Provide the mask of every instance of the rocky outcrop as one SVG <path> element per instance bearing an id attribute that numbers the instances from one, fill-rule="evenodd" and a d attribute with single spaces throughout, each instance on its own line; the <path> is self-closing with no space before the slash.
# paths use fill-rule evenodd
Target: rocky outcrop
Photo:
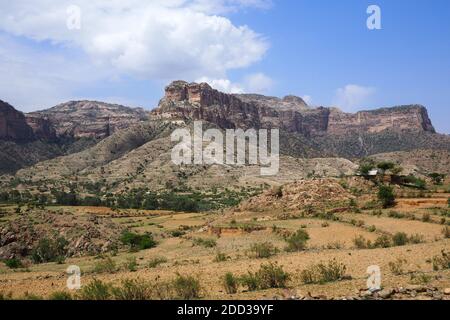
<path id="1" fill-rule="evenodd" d="M 331 109 L 329 120 L 328 133 L 335 134 L 342 134 L 351 131 L 361 131 L 375 133 L 383 131 L 388 129 L 405 130 L 423 131 L 435 133 L 435 130 L 429 118 L 428 113 L 425 107 L 420 105 L 411 105 L 409 106 L 401 106 L 390 108 L 386 108 L 368 111 L 363 111 L 352 114 L 342 112 L 336 109 Z"/>
<path id="2" fill-rule="evenodd" d="M 6 102 L 0 100 L 0 140 L 8 140 L 20 142 L 28 142 L 33 141 L 35 137 L 32 129 L 27 123 L 24 115 Z"/>
<path id="3" fill-rule="evenodd" d="M 26 115 L 26 122 L 32 129 L 36 138 L 46 141 L 51 142 L 57 142 L 57 136 L 56 131 L 51 121 L 46 117 L 42 117 L 34 115 Z"/>
<path id="4" fill-rule="evenodd" d="M 300 97 L 288 96 L 282 99 L 251 94 L 232 95 L 223 93 L 215 90 L 205 83 L 198 84 L 181 81 L 175 81 L 166 87 L 164 98 L 160 102 L 159 107 L 151 113 L 153 118 L 179 120 L 202 120 L 214 123 L 223 128 L 278 128 L 286 132 L 300 133 L 305 136 L 330 135 L 340 135 L 352 132 L 378 133 L 387 129 L 400 131 L 404 130 L 435 133 L 434 128 L 429 118 L 425 107 L 418 105 L 404 106 L 367 111 L 362 111 L 355 114 L 345 113 L 335 108 L 310 108 Z"/>
<path id="5" fill-rule="evenodd" d="M 71 101 L 43 111 L 34 112 L 27 115 L 31 122 L 35 123 L 37 118 L 43 121 L 49 121 L 55 129 L 57 137 L 68 137 L 77 139 L 82 138 L 104 138 L 109 136 L 118 130 L 126 128 L 139 122 L 147 120 L 147 114 L 143 109 L 139 108 L 134 109 L 119 105 L 93 101 Z"/>

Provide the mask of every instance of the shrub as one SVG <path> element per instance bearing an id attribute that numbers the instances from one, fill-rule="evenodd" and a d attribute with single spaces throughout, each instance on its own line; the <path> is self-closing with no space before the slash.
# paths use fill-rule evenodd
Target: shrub
<path id="1" fill-rule="evenodd" d="M 425 222 L 430 222 L 431 220 L 431 215 L 428 213 L 424 213 L 422 216 L 422 221 Z"/>
<path id="2" fill-rule="evenodd" d="M 373 246 L 377 248 L 387 248 L 392 246 L 392 241 L 391 237 L 390 237 L 386 235 L 380 235 L 375 241 Z"/>
<path id="3" fill-rule="evenodd" d="M 433 270 L 437 271 L 440 270 L 450 269 L 450 252 L 446 252 L 443 250 L 442 250 L 440 255 L 435 256 L 432 258 L 432 262 Z"/>
<path id="4" fill-rule="evenodd" d="M 268 242 L 263 242 L 265 243 L 256 243 L 251 246 L 250 250 L 256 258 L 260 259 L 267 258 L 268 258 L 276 254 L 278 250 L 277 249 L 272 243 Z"/>
<path id="5" fill-rule="evenodd" d="M 39 240 L 38 244 L 33 248 L 31 255 L 33 262 L 37 263 L 41 263 L 54 262 L 61 258 L 65 256 L 67 252 L 66 246 L 68 245 L 68 241 L 62 237 L 60 237 L 54 240 L 47 238 L 43 238 Z"/>
<path id="6" fill-rule="evenodd" d="M 234 294 L 237 292 L 238 286 L 239 281 L 238 280 L 233 274 L 229 272 L 223 277 L 223 285 L 227 294 Z"/>
<path id="7" fill-rule="evenodd" d="M 400 258 L 398 258 L 398 259 L 392 262 L 389 262 L 388 266 L 389 266 L 391 272 L 395 275 L 402 275 L 404 272 L 404 266 L 407 262 L 407 260 Z"/>
<path id="8" fill-rule="evenodd" d="M 49 300 L 65 301 L 72 300 L 73 300 L 73 296 L 69 293 L 64 291 L 56 291 L 58 292 L 54 292 L 50 295 Z"/>
<path id="9" fill-rule="evenodd" d="M 408 242 L 408 237 L 406 233 L 402 232 L 397 232 L 392 238 L 393 244 L 396 246 L 402 246 L 407 244 Z"/>
<path id="10" fill-rule="evenodd" d="M 133 272 L 137 271 L 138 265 L 136 257 L 129 257 L 126 262 L 124 266 L 125 266 L 125 269 L 131 272 Z"/>
<path id="11" fill-rule="evenodd" d="M 173 287 L 176 293 L 179 298 L 185 300 L 198 299 L 200 296 L 200 289 L 201 289 L 199 280 L 191 276 L 183 276 L 178 273 L 176 278 L 173 282 Z"/>
<path id="12" fill-rule="evenodd" d="M 382 204 L 383 208 L 387 208 L 391 207 L 395 205 L 395 195 L 392 187 L 383 185 L 379 187 L 378 194 L 378 198 Z"/>
<path id="13" fill-rule="evenodd" d="M 110 256 L 99 261 L 94 265 L 93 272 L 96 273 L 113 273 L 117 271 L 116 264 L 112 258 Z"/>
<path id="14" fill-rule="evenodd" d="M 217 252 L 215 258 L 214 257 L 214 262 L 222 262 L 227 261 L 230 257 L 229 258 L 226 254 L 219 252 Z"/>
<path id="15" fill-rule="evenodd" d="M 257 273 L 257 277 L 259 278 L 259 289 L 263 290 L 271 288 L 286 288 L 286 282 L 290 279 L 290 275 L 284 271 L 282 267 L 277 265 L 276 263 L 269 263 L 265 265 L 261 265 L 260 269 Z"/>
<path id="16" fill-rule="evenodd" d="M 139 280 L 131 280 L 127 279 L 122 281 L 121 286 L 112 288 L 111 292 L 114 299 L 119 300 L 129 301 L 136 300 L 152 300 L 152 294 L 151 287 L 146 283 Z"/>
<path id="17" fill-rule="evenodd" d="M 415 273 L 411 274 L 410 278 L 410 282 L 414 284 L 422 285 L 430 283 L 432 281 L 432 277 L 422 272 L 417 272 L 419 273 Z"/>
<path id="18" fill-rule="evenodd" d="M 416 244 L 423 243 L 424 241 L 424 236 L 419 234 L 415 234 L 411 235 L 408 239 L 408 242 L 412 244 Z"/>
<path id="19" fill-rule="evenodd" d="M 346 267 L 343 263 L 339 263 L 334 259 L 328 262 L 327 264 L 323 263 L 316 264 L 311 266 L 300 273 L 300 278 L 304 284 L 322 284 L 330 282 L 340 281 L 345 277 Z"/>
<path id="20" fill-rule="evenodd" d="M 241 276 L 239 281 L 242 285 L 247 287 L 248 291 L 263 290 L 271 288 L 286 288 L 286 282 L 290 279 L 290 275 L 284 271 L 282 267 L 276 264 L 270 263 L 266 265 L 261 265 L 260 269 L 255 273 L 249 272 L 245 275 Z"/>
<path id="21" fill-rule="evenodd" d="M 159 265 L 167 262 L 167 258 L 163 257 L 155 257 L 149 261 L 148 266 L 150 268 L 155 268 L 159 266 Z"/>
<path id="22" fill-rule="evenodd" d="M 371 248 L 372 245 L 370 240 L 369 240 L 365 238 L 361 235 L 360 235 L 354 239 L 353 242 L 356 248 L 359 249 L 364 249 Z"/>
<path id="23" fill-rule="evenodd" d="M 11 258 L 13 259 L 8 259 L 4 261 L 5 265 L 9 268 L 12 269 L 23 268 L 23 264 L 22 264 L 21 260 L 20 260 L 16 258 Z"/>
<path id="24" fill-rule="evenodd" d="M 445 239 L 446 237 L 446 239 L 450 238 L 450 228 L 447 226 L 446 226 L 442 229 L 442 233 Z"/>
<path id="25" fill-rule="evenodd" d="M 367 230 L 370 232 L 375 232 L 376 230 L 376 226 L 374 225 L 370 226 L 369 226 Z"/>
<path id="26" fill-rule="evenodd" d="M 156 242 L 153 238 L 152 234 L 151 233 L 147 233 L 142 235 L 134 233 L 127 231 L 126 231 L 122 234 L 121 238 L 121 242 L 125 245 L 129 246 L 131 251 L 136 251 L 148 249 L 155 247 L 157 243 Z"/>
<path id="27" fill-rule="evenodd" d="M 254 291 L 258 290 L 259 286 L 259 280 L 255 273 L 249 272 L 245 275 L 244 275 L 239 278 L 239 282 L 244 286 L 246 286 L 248 291 Z"/>
<path id="28" fill-rule="evenodd" d="M 287 245 L 286 251 L 291 252 L 295 252 L 304 250 L 306 247 L 307 242 L 310 238 L 308 233 L 304 230 L 300 228 L 297 232 L 290 236 L 286 239 Z"/>
<path id="29" fill-rule="evenodd" d="M 198 238 L 194 238 L 192 241 L 195 246 L 202 246 L 206 248 L 213 248 L 217 246 L 217 243 L 215 239 L 208 239 Z"/>
<path id="30" fill-rule="evenodd" d="M 112 289 L 111 285 L 103 283 L 102 281 L 95 279 L 94 280 L 85 286 L 84 285 L 80 291 L 79 296 L 80 300 L 107 300 L 111 298 L 112 294 Z"/>

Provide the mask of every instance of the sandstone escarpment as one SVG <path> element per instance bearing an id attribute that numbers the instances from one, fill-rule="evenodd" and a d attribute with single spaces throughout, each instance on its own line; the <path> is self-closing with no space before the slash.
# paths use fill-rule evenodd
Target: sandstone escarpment
<path id="1" fill-rule="evenodd" d="M 0 100 L 0 139 L 5 140 L 10 140 L 20 142 L 26 142 L 33 141 L 35 137 L 32 129 L 27 123 L 24 115 L 6 102 Z"/>
<path id="2" fill-rule="evenodd" d="M 92 101 L 72 101 L 57 106 L 47 110 L 30 113 L 28 116 L 31 118 L 47 119 L 55 127 L 57 137 L 86 138 L 105 138 L 118 130 L 127 128 L 136 123 L 147 120 L 147 113 L 142 109 L 138 108 L 134 109 L 119 105 Z"/>
<path id="3" fill-rule="evenodd" d="M 166 87 L 164 98 L 160 102 L 159 107 L 151 113 L 153 118 L 179 120 L 202 120 L 214 123 L 223 128 L 278 128 L 282 131 L 301 134 L 305 136 L 340 135 L 350 133 L 377 133 L 388 130 L 423 132 L 436 133 L 429 117 L 425 107 L 418 105 L 404 106 L 367 111 L 362 111 L 354 114 L 346 113 L 334 108 L 309 108 L 301 98 L 293 96 L 288 96 L 282 99 L 251 94 L 230 95 L 215 90 L 205 83 L 198 84 L 181 81 L 175 81 Z"/>
<path id="4" fill-rule="evenodd" d="M 47 117 L 43 117 L 30 115 L 26 115 L 26 122 L 32 129 L 36 138 L 47 141 L 52 142 L 57 142 L 57 136 L 56 131 L 51 121 Z"/>

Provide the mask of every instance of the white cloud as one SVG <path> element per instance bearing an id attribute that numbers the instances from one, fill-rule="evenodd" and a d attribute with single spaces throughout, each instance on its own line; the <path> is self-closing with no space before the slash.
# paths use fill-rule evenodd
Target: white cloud
<path id="1" fill-rule="evenodd" d="M 333 100 L 333 104 L 341 108 L 346 111 L 355 111 L 356 108 L 362 107 L 366 104 L 370 102 L 370 100 L 376 91 L 376 89 L 372 87 L 368 87 L 352 84 L 347 84 L 344 88 L 340 88 L 336 90 L 335 96 Z"/>
<path id="2" fill-rule="evenodd" d="M 231 81 L 227 79 L 216 79 L 205 77 L 198 78 L 195 82 L 199 83 L 204 82 L 208 83 L 212 87 L 217 90 L 227 93 L 257 93 L 261 94 L 266 93 L 272 88 L 274 82 L 271 78 L 266 75 L 262 73 L 257 73 L 246 75 L 242 81 L 237 83 Z"/>
<path id="3" fill-rule="evenodd" d="M 130 0 L 126 1 L 80 0 L 76 2 L 81 10 L 81 30 L 69 30 L 66 26 L 68 16 L 66 9 L 74 2 L 70 0 L 57 1 L 43 0 L 29 1 L 19 0 L 3 3 L 0 15 L 0 29 L 15 35 L 22 36 L 41 41 L 48 40 L 55 44 L 74 47 L 83 50 L 97 63 L 115 68 L 121 72 L 146 78 L 159 79 L 173 79 L 178 78 L 193 79 L 204 76 L 213 77 L 224 77 L 228 70 L 246 67 L 260 60 L 268 48 L 268 43 L 264 38 L 246 26 L 236 26 L 227 18 L 211 14 L 225 9 L 252 6 L 260 6 L 267 1 L 247 0 L 217 0 L 206 6 L 207 1 L 159 0 L 146 1 Z"/>
<path id="4" fill-rule="evenodd" d="M 232 83 L 230 80 L 226 79 L 211 79 L 207 77 L 203 77 L 198 79 L 194 82 L 200 83 L 204 82 L 207 83 L 213 88 L 222 92 L 229 93 L 235 93 L 235 94 L 244 92 L 244 89 L 240 84 L 236 83 Z"/>

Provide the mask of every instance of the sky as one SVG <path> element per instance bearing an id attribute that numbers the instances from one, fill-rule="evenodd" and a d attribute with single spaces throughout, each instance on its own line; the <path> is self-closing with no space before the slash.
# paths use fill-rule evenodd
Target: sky
<path id="1" fill-rule="evenodd" d="M 334 106 L 348 112 L 407 104 L 423 104 L 428 108 L 431 119 L 439 132 L 450 134 L 450 1 L 444 0 L 239 0 L 56 0 L 0 0 L 0 98 L 24 112 L 46 108 L 71 100 L 91 99 L 153 109 L 163 95 L 164 86 L 174 80 L 203 81 L 222 91 L 234 93 L 258 93 L 282 97 L 289 94 L 301 96 L 312 106 Z M 379 7 L 381 29 L 368 29 L 367 20 L 373 21 L 373 12 L 367 10 L 372 4 Z"/>

